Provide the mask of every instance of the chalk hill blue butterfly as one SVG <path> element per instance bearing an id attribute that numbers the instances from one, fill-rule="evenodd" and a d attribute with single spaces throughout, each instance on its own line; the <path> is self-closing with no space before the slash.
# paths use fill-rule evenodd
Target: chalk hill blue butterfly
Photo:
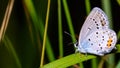
<path id="1" fill-rule="evenodd" d="M 115 32 L 109 28 L 109 24 L 108 17 L 106 15 L 100 8 L 96 7 L 95 6 L 86 19 L 81 29 L 78 41 L 76 44 L 73 45 L 76 47 L 76 51 L 78 51 L 82 53 L 88 53 L 97 55 L 102 56 L 107 53 L 111 52 L 113 48 L 114 50 L 115 46 L 115 45 L 117 41 L 117 37 Z"/>

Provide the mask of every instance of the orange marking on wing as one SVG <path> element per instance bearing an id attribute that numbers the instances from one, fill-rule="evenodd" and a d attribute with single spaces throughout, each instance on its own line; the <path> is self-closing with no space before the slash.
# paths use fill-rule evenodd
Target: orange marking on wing
<path id="1" fill-rule="evenodd" d="M 109 38 L 109 41 L 108 39 L 107 44 L 108 48 L 110 48 L 112 42 L 112 38 Z"/>
<path id="2" fill-rule="evenodd" d="M 101 20 L 102 27 L 103 25 L 104 27 L 106 23 L 105 22 L 105 21 Z"/>

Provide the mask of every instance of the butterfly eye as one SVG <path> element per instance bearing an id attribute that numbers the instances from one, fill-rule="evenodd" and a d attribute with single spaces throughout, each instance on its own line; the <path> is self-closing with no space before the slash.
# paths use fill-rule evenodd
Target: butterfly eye
<path id="1" fill-rule="evenodd" d="M 76 46 L 78 46 L 78 43 L 76 43 Z"/>

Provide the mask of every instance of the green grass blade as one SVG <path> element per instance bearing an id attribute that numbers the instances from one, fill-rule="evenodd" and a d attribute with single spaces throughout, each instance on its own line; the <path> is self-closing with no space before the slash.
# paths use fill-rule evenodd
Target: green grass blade
<path id="1" fill-rule="evenodd" d="M 76 42 L 75 34 L 74 31 L 72 23 L 72 21 L 69 10 L 68 6 L 66 1 L 68 0 L 62 0 L 63 5 L 66 17 L 68 26 L 72 37 L 72 41 L 75 42 Z"/>
<path id="2" fill-rule="evenodd" d="M 44 60 L 45 52 L 46 40 L 47 33 L 48 27 L 49 14 L 50 10 L 50 2 L 52 1 L 48 0 L 48 4 L 46 16 L 45 28 L 43 40 L 43 44 L 42 51 L 41 60 L 40 67 L 43 67 Z"/>
<path id="3" fill-rule="evenodd" d="M 8 37 L 5 36 L 3 40 L 4 43 L 9 52 L 12 54 L 15 60 L 18 67 L 18 68 L 22 68 L 22 66 L 19 59 L 17 54 L 14 48 L 12 43 L 11 42 Z"/>
<path id="4" fill-rule="evenodd" d="M 117 53 L 120 53 L 120 44 L 118 44 L 116 45 L 117 49 Z"/>
<path id="5" fill-rule="evenodd" d="M 79 53 L 75 53 L 77 54 L 72 54 L 68 56 L 64 57 L 52 62 L 47 64 L 42 67 L 45 68 L 65 68 L 75 64 L 78 63 L 89 60 L 90 59 L 96 58 L 96 56 L 90 55 L 86 55 L 88 56 L 84 55 L 83 55 Z"/>
<path id="6" fill-rule="evenodd" d="M 38 17 L 35 9 L 33 4 L 32 0 L 24 0 L 23 4 L 24 3 L 26 7 L 26 9 L 27 9 L 29 13 L 31 18 L 32 18 L 34 26 L 38 31 L 39 29 L 40 35 L 43 39 L 43 37 L 44 28 L 43 23 L 44 23 L 42 19 L 43 18 Z M 46 41 L 46 52 L 48 56 L 49 61 L 51 61 L 55 60 L 54 54 L 52 50 L 50 41 L 49 40 L 48 35 L 46 38 L 47 43 Z"/>
<path id="7" fill-rule="evenodd" d="M 116 68 L 120 68 L 120 60 L 116 66 Z"/>
<path id="8" fill-rule="evenodd" d="M 120 40 L 120 30 L 117 35 L 117 39 Z"/>
<path id="9" fill-rule="evenodd" d="M 59 42 L 59 53 L 60 55 L 58 56 L 63 57 L 63 42 L 62 29 L 62 20 L 61 7 L 61 0 L 58 0 L 58 34 L 59 40 L 58 38 Z"/>
<path id="10" fill-rule="evenodd" d="M 90 0 L 85 0 L 85 4 L 87 16 L 90 12 L 91 6 L 90 4 Z"/>
<path id="11" fill-rule="evenodd" d="M 91 63 L 92 67 L 90 68 L 97 68 L 98 67 L 97 63 L 98 65 L 97 60 L 97 58 L 95 58 L 91 60 L 92 65 Z"/>
<path id="12" fill-rule="evenodd" d="M 117 0 L 117 1 L 120 6 L 120 0 Z"/>

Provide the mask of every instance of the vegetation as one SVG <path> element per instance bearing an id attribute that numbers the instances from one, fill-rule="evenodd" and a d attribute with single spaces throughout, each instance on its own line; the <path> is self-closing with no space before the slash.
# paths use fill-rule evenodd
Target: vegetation
<path id="1" fill-rule="evenodd" d="M 119 57 L 120 49 L 120 30 L 118 22 L 120 22 L 119 20 L 120 14 L 119 15 L 120 7 L 120 0 L 114 0 L 116 1 L 110 0 L 91 1 L 89 0 L 78 1 L 66 0 L 14 0 L 5 1 L 7 0 L 1 0 L 0 3 L 0 18 L 1 26 L 0 28 L 4 27 L 2 31 L 2 29 L 0 29 L 0 68 L 63 68 L 67 67 L 72 68 L 84 68 L 88 67 L 95 68 L 120 68 L 120 61 Z M 80 29 L 85 19 L 93 7 L 99 7 L 104 10 L 108 17 L 110 22 L 110 27 L 117 33 L 118 41 L 116 45 L 116 50 L 111 53 L 106 55 L 102 57 L 94 55 L 75 53 L 74 45 L 73 45 L 76 41 L 76 36 L 78 39 Z M 8 13 L 9 14 L 5 15 L 7 11 Z M 1 25 L 4 23 L 6 25 Z M 67 34 L 63 32 L 68 32 Z M 10 9 L 12 6 L 12 10 Z M 72 46 L 71 44 L 72 41 Z"/>

